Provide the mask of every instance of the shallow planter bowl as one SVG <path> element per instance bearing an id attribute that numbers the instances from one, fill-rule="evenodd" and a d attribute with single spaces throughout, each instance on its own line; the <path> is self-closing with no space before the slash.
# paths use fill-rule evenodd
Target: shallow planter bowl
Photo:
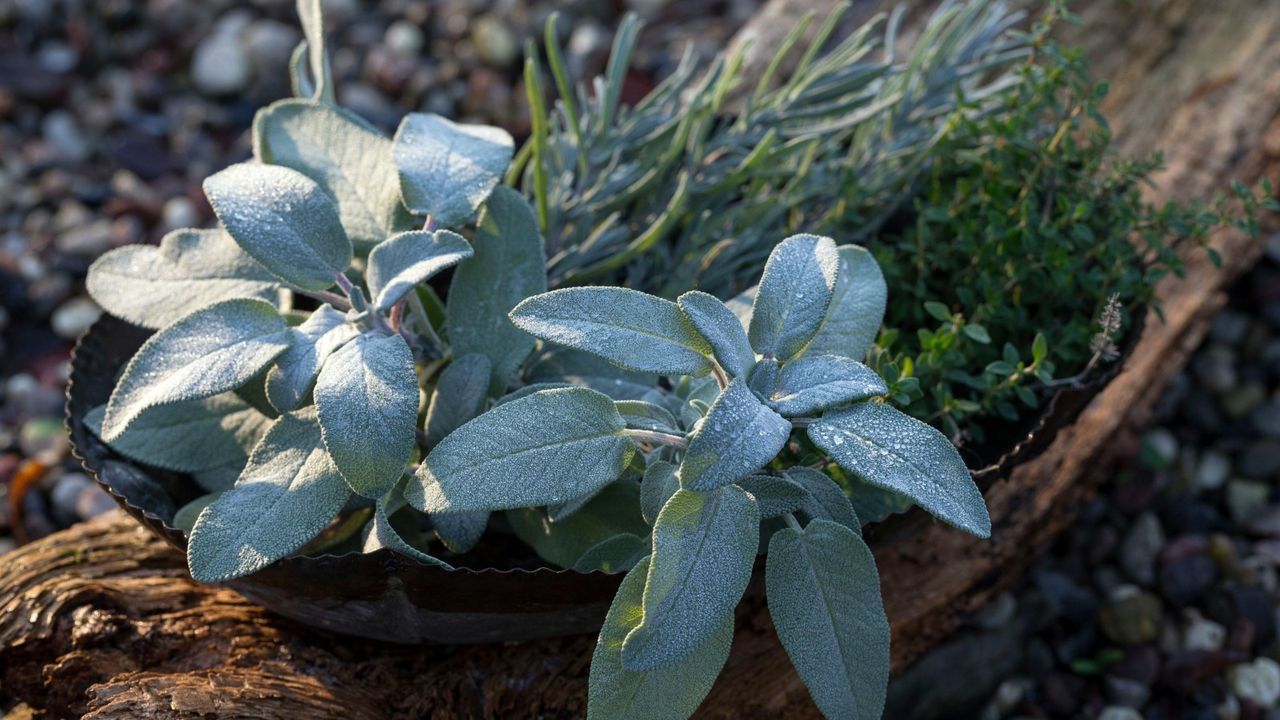
<path id="1" fill-rule="evenodd" d="M 287 558 L 251 576 L 225 583 L 248 599 L 282 615 L 314 627 L 379 640 L 401 643 L 469 643 L 525 640 L 597 632 L 622 576 L 557 570 L 550 568 L 497 570 L 460 568 L 447 570 L 383 549 L 374 552 Z M 101 442 L 83 421 L 89 410 L 107 401 L 119 372 L 151 332 L 105 315 L 81 338 L 73 353 L 67 395 L 67 421 L 72 447 L 86 470 L 130 515 L 185 554 L 187 536 L 172 524 L 172 510 L 161 496 L 136 490 L 137 471 L 154 481 L 177 505 L 201 493 L 187 476 L 151 469 L 123 457 Z"/>

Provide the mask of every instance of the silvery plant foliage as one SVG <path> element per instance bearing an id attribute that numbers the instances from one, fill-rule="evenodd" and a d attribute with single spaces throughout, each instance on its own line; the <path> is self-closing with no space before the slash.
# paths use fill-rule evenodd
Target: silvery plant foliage
<path id="1" fill-rule="evenodd" d="M 693 289 L 673 302 L 619 286 L 548 289 L 544 246 L 530 202 L 500 182 L 513 157 L 513 138 L 498 128 L 459 124 L 431 114 L 409 114 L 391 139 L 336 103 L 322 39 L 318 0 L 298 3 L 307 37 L 293 58 L 295 97 L 264 108 L 253 123 L 254 158 L 210 176 L 203 187 L 219 221 L 214 229 L 176 230 L 155 247 L 129 246 L 104 255 L 90 270 L 89 292 L 109 313 L 155 331 L 125 367 L 109 400 L 86 418 L 105 443 L 141 463 L 190 474 L 209 494 L 179 511 L 174 523 L 189 529 L 189 567 L 197 581 L 216 582 L 242 577 L 294 553 L 323 552 L 343 531 L 368 552 L 382 547 L 440 567 L 480 542 L 495 514 L 549 564 L 570 570 L 626 573 L 597 642 L 590 673 L 590 718 L 685 718 L 697 709 L 730 653 L 734 611 L 762 553 L 768 604 L 778 635 L 817 705 L 830 718 L 876 718 L 882 713 L 889 668 L 889 631 L 872 554 L 863 540 L 855 503 L 877 494 L 919 505 L 945 522 L 982 537 L 991 531 L 986 508 L 960 457 L 944 435 L 882 402 L 890 387 L 862 361 L 880 325 L 887 294 L 878 267 L 865 249 L 802 233 L 785 239 L 770 254 L 758 286 L 728 302 Z"/>

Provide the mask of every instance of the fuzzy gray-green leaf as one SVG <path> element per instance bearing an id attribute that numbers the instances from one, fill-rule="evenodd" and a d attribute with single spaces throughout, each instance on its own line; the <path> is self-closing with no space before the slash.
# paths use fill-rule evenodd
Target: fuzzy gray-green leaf
<path id="1" fill-rule="evenodd" d="M 286 350 L 290 342 L 287 324 L 272 305 L 264 301 L 251 299 L 232 299 L 215 304 L 196 312 L 158 332 L 146 341 L 126 366 L 109 400 L 103 423 L 102 439 L 109 443 L 118 439 L 130 423 L 149 408 L 213 396 L 236 388 L 248 381 Z"/>
<path id="2" fill-rule="evenodd" d="M 427 447 L 433 447 L 449 434 L 478 415 L 483 408 L 488 393 L 491 374 L 491 363 L 485 355 L 473 353 L 456 358 L 439 375 L 428 407 L 425 426 Z"/>
<path id="3" fill-rule="evenodd" d="M 739 480 L 736 484 L 755 498 L 762 518 L 771 518 L 803 510 L 807 507 L 811 507 L 815 501 L 809 492 L 802 486 L 789 478 L 766 475 L 752 475 Z"/>
<path id="4" fill-rule="evenodd" d="M 883 403 L 866 402 L 838 411 L 828 413 L 808 428 L 809 437 L 843 468 L 867 483 L 905 495 L 943 521 L 981 537 L 989 536 L 991 528 L 989 516 L 982 496 L 955 448 L 943 433 Z"/>
<path id="5" fill-rule="evenodd" d="M 365 334 L 346 344 L 326 361 L 316 381 L 314 396 L 325 443 L 336 464 L 356 494 L 375 499 L 386 493 L 402 475 L 414 449 L 419 400 L 419 391 L 412 353 L 403 337 Z"/>
<path id="6" fill-rule="evenodd" d="M 769 611 L 781 642 L 819 709 L 827 717 L 878 720 L 883 712 L 889 673 L 890 629 L 883 607 L 874 556 L 857 534 L 838 523 L 820 519 L 811 521 L 801 532 L 787 527 L 774 534 L 769 544 L 766 569 L 766 588 Z"/>
<path id="7" fill-rule="evenodd" d="M 314 413 L 304 412 L 285 415 L 278 419 L 254 451 L 237 484 L 202 511 L 188 541 L 188 559 L 192 577 L 202 582 L 218 582 L 250 574 L 296 551 L 321 532 L 346 503 L 351 493 L 325 449 Z"/>
<path id="8" fill-rule="evenodd" d="M 299 90 L 303 90 L 305 85 L 309 85 L 309 97 L 332 104 L 334 100 L 334 91 L 329 61 L 325 48 L 325 32 L 322 8 L 322 0 L 297 0 L 296 8 L 306 39 L 302 42 L 306 48 L 310 77 L 308 83 L 302 83 L 303 78 L 299 72 L 296 84 Z"/>
<path id="9" fill-rule="evenodd" d="M 232 393 L 224 393 L 209 398 L 160 406 L 142 412 L 123 434 L 110 444 L 113 449 L 134 460 L 157 467 L 180 472 L 200 472 L 238 462 L 243 463 L 251 449 L 266 431 L 271 421 Z M 106 406 L 98 406 L 85 415 L 85 424 L 100 436 Z"/>
<path id="10" fill-rule="evenodd" d="M 294 410 L 306 399 L 321 368 L 330 355 L 359 334 L 359 328 L 347 321 L 346 316 L 326 304 L 319 307 L 300 325 L 290 330 L 292 340 L 289 349 L 279 357 L 266 376 L 264 391 L 269 402 L 279 413 Z"/>
<path id="11" fill-rule="evenodd" d="M 561 567 L 573 568 L 586 552 L 611 538 L 625 534 L 647 537 L 648 528 L 639 512 L 639 490 L 634 482 L 622 481 L 608 484 L 576 512 L 561 520 L 553 521 L 539 508 L 513 509 L 505 514 L 517 537 L 534 549 L 542 559 Z"/>
<path id="12" fill-rule="evenodd" d="M 563 346 L 553 345 L 543 347 L 527 372 L 526 377 L 531 382 L 564 382 L 589 388 L 605 394 L 616 401 L 641 400 L 653 391 L 658 382 L 658 376 L 651 373 L 643 373 L 625 370 L 598 356 Z"/>
<path id="13" fill-rule="evenodd" d="M 734 377 L 746 374 L 756 362 L 756 357 L 741 323 L 730 309 L 714 296 L 698 291 L 690 291 L 680 296 L 677 301 L 681 310 L 702 337 L 710 344 L 714 357 L 724 370 Z"/>
<path id="14" fill-rule="evenodd" d="M 232 298 L 256 298 L 277 304 L 279 300 L 279 281 L 260 264 L 242 250 L 224 230 L 179 229 L 166 234 L 158 247 L 138 244 L 117 248 L 104 254 L 90 266 L 86 282 L 87 292 L 106 312 L 146 328 L 159 329 L 213 303 Z"/>
<path id="15" fill-rule="evenodd" d="M 487 510 L 478 512 L 437 514 L 431 516 L 432 525 L 440 541 L 450 550 L 455 553 L 464 553 L 470 550 L 478 543 L 487 527 L 490 514 Z"/>
<path id="16" fill-rule="evenodd" d="M 526 299 L 511 312 L 511 318 L 517 327 L 541 339 L 599 356 L 623 368 L 639 372 L 675 375 L 697 374 L 708 368 L 709 344 L 696 331 L 675 303 L 633 290 L 619 287 L 582 287 L 557 290 Z"/>
<path id="17" fill-rule="evenodd" d="M 431 113 L 411 113 L 402 120 L 394 139 L 394 159 L 399 171 L 402 197 L 406 206 L 414 213 L 430 215 L 440 226 L 456 226 L 467 222 L 495 188 L 511 161 L 515 142 L 505 130 L 494 126 L 459 124 Z"/>
<path id="18" fill-rule="evenodd" d="M 881 325 L 886 308 L 887 288 L 883 274 L 878 264 L 868 251 L 856 245 L 845 245 L 837 248 L 840 260 L 837 281 L 827 313 L 819 330 L 805 351 L 806 354 L 832 354 L 859 360 L 863 358 L 873 343 Z"/>
<path id="19" fill-rule="evenodd" d="M 677 466 L 669 462 L 658 460 L 652 460 L 646 467 L 640 488 L 640 503 L 642 516 L 649 525 L 654 524 L 663 507 L 680 486 L 676 474 Z"/>
<path id="20" fill-rule="evenodd" d="M 534 347 L 536 340 L 514 326 L 507 315 L 524 298 L 545 291 L 547 286 L 543 244 L 533 212 L 524 198 L 510 188 L 500 187 L 494 191 L 486 205 L 473 241 L 474 256 L 459 265 L 453 276 L 448 295 L 448 317 L 446 329 L 455 355 L 478 353 L 488 355 L 492 364 L 491 392 L 496 395 L 504 392 L 508 383 Z"/>
<path id="21" fill-rule="evenodd" d="M 391 141 L 354 114 L 340 108 L 307 100 L 285 99 L 260 110 L 253 120 L 254 155 L 264 163 L 292 168 L 311 178 L 336 202 L 342 225 L 353 242 L 362 247 L 371 247 L 397 232 L 412 227 L 413 219 L 401 203 L 398 176 L 391 154 Z"/>
<path id="22" fill-rule="evenodd" d="M 615 405 L 622 416 L 627 427 L 638 429 L 669 433 L 680 433 L 679 423 L 669 411 L 662 407 L 653 403 L 639 400 L 615 400 Z"/>
<path id="23" fill-rule="evenodd" d="M 397 514 L 397 511 L 404 508 L 402 495 L 404 483 L 400 482 L 388 495 L 376 502 L 374 518 L 363 546 L 364 552 L 372 552 L 382 548 L 386 548 L 426 564 L 452 569 L 452 566 L 417 547 L 405 535 L 415 536 L 417 513 Z M 414 520 L 407 529 L 402 522 L 400 529 L 396 527 L 397 521 L 407 518 Z M 403 527 L 407 532 L 402 532 Z"/>
<path id="24" fill-rule="evenodd" d="M 649 559 L 643 559 L 624 578 L 615 596 L 605 620 L 592 657 L 590 673 L 587 716 L 589 720 L 684 720 L 692 715 L 710 690 L 729 655 L 734 628 L 732 616 L 725 618 L 709 637 L 685 658 L 669 666 L 647 671 L 631 671 L 623 666 L 623 642 L 641 622 L 644 615 L 642 599 L 649 570 Z"/>
<path id="25" fill-rule="evenodd" d="M 219 219 L 228 232 L 245 251 L 281 280 L 303 290 L 318 291 L 333 286 L 335 275 L 345 271 L 352 258 L 352 246 L 342 226 L 335 203 L 314 180 L 299 172 L 282 166 L 241 162 L 205 179 L 204 190 Z"/>
<path id="26" fill-rule="evenodd" d="M 438 273 L 473 255 L 472 247 L 462 236 L 447 230 L 437 230 L 433 232 L 412 231 L 396 234 L 374 248 L 369 255 L 366 276 L 375 311 L 386 312 L 417 285 L 425 282 Z"/>
<path id="27" fill-rule="evenodd" d="M 795 417 L 817 412 L 821 410 L 886 394 L 889 390 L 877 373 L 858 361 L 833 355 L 806 354 L 782 365 L 777 384 L 769 397 L 769 404 L 780 413 L 789 417 Z"/>
<path id="28" fill-rule="evenodd" d="M 791 432 L 791 423 L 766 406 L 747 387 L 744 378 L 735 378 L 716 400 L 709 412 L 694 428 L 679 470 L 680 486 L 699 491 L 710 491 L 750 474 L 764 466 L 782 450 Z"/>
<path id="29" fill-rule="evenodd" d="M 634 453 L 633 443 L 623 435 L 623 422 L 608 396 L 582 388 L 565 388 L 538 392 L 495 407 L 454 431 L 430 452 L 406 490 L 406 499 L 416 508 L 428 513 L 477 511 L 555 505 L 590 493 L 618 478 Z"/>
<path id="30" fill-rule="evenodd" d="M 801 352 L 819 330 L 826 315 L 839 268 L 839 256 L 834 242 L 830 238 L 801 234 L 791 236 L 775 247 L 766 264 L 753 306 L 749 330 L 750 343 L 756 352 L 785 362 Z"/>
<path id="31" fill-rule="evenodd" d="M 855 510 L 850 498 L 838 483 L 825 473 L 809 467 L 793 467 L 785 470 L 784 475 L 790 480 L 804 487 L 813 499 L 815 506 L 803 508 L 811 517 L 834 520 L 861 535 L 861 517 Z"/>
<path id="32" fill-rule="evenodd" d="M 647 538 L 630 533 L 621 533 L 596 544 L 583 553 L 574 564 L 572 569 L 578 572 L 590 572 L 599 571 L 609 573 L 626 572 L 649 554 L 649 543 Z"/>
<path id="33" fill-rule="evenodd" d="M 635 671 L 650 670 L 670 665 L 689 655 L 716 633 L 733 611 L 748 584 L 758 545 L 760 516 L 754 500 L 740 488 L 730 485 L 708 494 L 679 489 L 662 509 L 653 530 L 653 550 L 643 598 L 643 621 L 629 633 L 622 647 L 623 667 Z"/>

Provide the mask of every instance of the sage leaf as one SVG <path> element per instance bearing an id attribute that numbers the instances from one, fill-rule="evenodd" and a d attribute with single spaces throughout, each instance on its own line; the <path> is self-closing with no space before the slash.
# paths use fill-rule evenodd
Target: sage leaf
<path id="1" fill-rule="evenodd" d="M 219 492 L 230 488 L 235 484 L 246 463 L 247 455 L 245 459 L 213 467 L 208 469 L 191 472 L 192 480 L 201 488 L 210 493 Z"/>
<path id="2" fill-rule="evenodd" d="M 390 140 L 353 113 L 337 107 L 307 100 L 287 99 L 273 103 L 255 114 L 252 131 L 255 157 L 263 163 L 291 168 L 314 180 L 336 203 L 341 223 L 351 241 L 362 247 L 372 247 L 399 231 L 409 229 L 415 222 L 401 203 L 398 176 L 392 157 Z"/>
<path id="3" fill-rule="evenodd" d="M 658 381 L 658 375 L 625 370 L 598 356 L 563 346 L 551 346 L 543 348 L 526 374 L 530 382 L 542 382 L 559 381 L 590 388 L 607 395 L 616 401 L 641 400 L 652 392 Z"/>
<path id="4" fill-rule="evenodd" d="M 628 428 L 670 433 L 680 433 L 678 422 L 670 412 L 661 406 L 648 402 L 637 400 L 616 400 L 615 405 Z"/>
<path id="5" fill-rule="evenodd" d="M 526 299 L 511 311 L 510 317 L 517 327 L 541 339 L 596 355 L 627 370 L 670 375 L 692 375 L 707 370 L 710 346 L 696 331 L 675 303 L 626 288 L 616 287 L 582 287 L 557 290 Z"/>
<path id="6" fill-rule="evenodd" d="M 429 215 L 440 226 L 456 226 L 466 223 L 495 188 L 511 162 L 515 144 L 509 133 L 499 127 L 455 123 L 438 115 L 427 113 L 411 113 L 403 119 L 395 135 L 393 155 L 399 173 L 403 202 L 413 213 Z"/>
<path id="7" fill-rule="evenodd" d="M 159 329 L 213 303 L 232 298 L 257 298 L 275 304 L 279 303 L 279 282 L 271 273 L 241 249 L 224 230 L 178 229 L 165 235 L 158 246 L 130 245 L 114 249 L 101 256 L 90 266 L 86 280 L 86 289 L 95 302 L 110 314 L 149 329 Z"/>
<path id="8" fill-rule="evenodd" d="M 642 598 L 649 569 L 649 559 L 637 563 L 622 581 L 607 614 L 592 657 L 590 672 L 587 716 L 589 720 L 684 720 L 692 715 L 710 690 L 729 656 L 734 628 L 732 616 L 725 618 L 707 639 L 685 658 L 669 666 L 647 671 L 630 671 L 623 664 L 623 644 L 627 637 L 641 622 L 643 617 Z"/>
<path id="9" fill-rule="evenodd" d="M 126 366 L 108 402 L 103 421 L 101 438 L 109 444 L 117 440 L 129 425 L 148 409 L 184 401 L 206 398 L 232 390 L 248 381 L 286 350 L 290 342 L 287 324 L 270 303 L 254 299 L 233 299 L 220 302 L 200 310 L 158 332 L 146 341 Z"/>
<path id="10" fill-rule="evenodd" d="M 333 85 L 330 66 L 324 43 L 325 38 L 322 0 L 298 0 L 296 7 L 305 36 L 303 44 L 307 49 L 307 56 L 310 73 L 309 82 L 303 83 L 304 74 L 295 71 L 295 85 L 300 94 L 331 104 L 335 102 Z"/>
<path id="11" fill-rule="evenodd" d="M 281 416 L 250 455 L 248 464 L 233 488 L 223 493 L 200 514 L 188 543 L 188 561 L 192 577 L 201 582 L 219 582 L 250 574 L 290 554 L 318 535 L 351 497 L 349 489 L 327 453 L 315 415 L 308 411 Z"/>
<path id="12" fill-rule="evenodd" d="M 419 391 L 412 353 L 403 337 L 362 334 L 331 355 L 319 373 L 314 390 L 315 402 L 325 443 L 333 460 L 354 492 L 364 497 L 377 499 L 391 489 L 404 472 L 414 450 L 419 401 Z"/>
<path id="13" fill-rule="evenodd" d="M 469 551 L 478 543 L 487 527 L 490 514 L 487 510 L 478 512 L 436 514 L 431 516 L 431 521 L 437 536 L 448 549 L 459 554 Z"/>
<path id="14" fill-rule="evenodd" d="M 282 166 L 242 163 L 228 167 L 204 180 L 204 191 L 220 221 L 241 248 L 284 282 L 306 291 L 320 291 L 332 286 L 336 275 L 345 271 L 352 259 L 352 246 L 340 222 L 337 206 L 315 181 L 299 172 Z"/>
<path id="15" fill-rule="evenodd" d="M 905 495 L 945 522 L 980 537 L 988 537 L 991 529 L 989 516 L 982 496 L 955 448 L 943 434 L 930 426 L 882 403 L 865 402 L 846 409 L 828 413 L 807 428 L 810 438 L 843 468 L 864 482 Z"/>
<path id="16" fill-rule="evenodd" d="M 190 536 L 200 513 L 220 496 L 222 492 L 215 492 L 200 496 L 178 509 L 172 520 L 172 526 L 182 531 L 185 535 Z"/>
<path id="17" fill-rule="evenodd" d="M 727 306 L 712 295 L 697 291 L 683 293 L 677 300 L 678 306 L 696 330 L 711 346 L 713 355 L 722 368 L 731 376 L 735 377 L 746 374 L 756 362 L 756 357 L 741 323 Z"/>
<path id="18" fill-rule="evenodd" d="M 905 512 L 914 507 L 914 503 L 910 498 L 895 492 L 871 485 L 853 477 L 848 497 L 858 517 L 868 523 L 881 522 L 892 515 Z"/>
<path id="19" fill-rule="evenodd" d="M 878 720 L 883 712 L 890 667 L 890 629 L 883 607 L 875 562 L 871 551 L 856 533 L 837 523 L 820 519 L 811 521 L 801 532 L 788 527 L 777 531 L 770 541 L 766 564 L 766 588 L 768 607 L 781 643 L 821 712 L 827 717 Z"/>
<path id="20" fill-rule="evenodd" d="M 671 665 L 686 657 L 714 635 L 732 614 L 748 583 L 759 542 L 760 515 L 754 500 L 742 489 L 729 484 L 711 493 L 698 493 L 682 489 L 676 492 L 663 508 L 654 527 L 651 560 L 643 597 L 643 619 L 627 636 L 622 649 L 622 666 L 631 671 L 651 670 Z"/>
<path id="21" fill-rule="evenodd" d="M 374 248 L 369 256 L 366 277 L 375 308 L 379 312 L 386 312 L 419 284 L 425 282 L 438 273 L 474 255 L 470 244 L 459 235 L 447 230 L 438 230 L 434 232 L 413 231 L 396 234 Z"/>
<path id="22" fill-rule="evenodd" d="M 807 354 L 782 365 L 777 384 L 769 398 L 769 404 L 781 414 L 794 417 L 817 412 L 821 410 L 887 394 L 888 388 L 876 372 L 858 361 L 833 355 L 813 355 Z"/>
<path id="23" fill-rule="evenodd" d="M 509 510 L 506 515 L 513 532 L 547 562 L 566 568 L 573 568 L 587 551 L 612 538 L 625 534 L 647 537 L 649 530 L 638 510 L 639 488 L 634 482 L 625 481 L 608 484 L 579 510 L 566 518 L 552 522 L 541 509 L 529 508 Z"/>
<path id="24" fill-rule="evenodd" d="M 450 433 L 481 413 L 487 396 L 491 374 L 491 364 L 486 356 L 475 353 L 459 357 L 452 362 L 440 373 L 428 407 L 426 419 L 426 445 L 432 448 Z"/>
<path id="25" fill-rule="evenodd" d="M 646 538 L 630 533 L 622 533 L 599 543 L 593 546 L 580 556 L 572 568 L 577 572 L 590 572 L 599 571 L 612 574 L 629 570 L 646 557 L 649 551 L 649 543 Z"/>
<path id="26" fill-rule="evenodd" d="M 110 443 L 112 449 L 136 461 L 164 469 L 189 473 L 205 471 L 246 460 L 248 452 L 266 432 L 270 420 L 242 401 L 233 393 L 225 393 L 208 398 L 155 407 L 141 413 L 116 440 Z M 101 436 L 106 407 L 98 406 L 85 415 L 85 424 L 96 434 Z"/>
<path id="27" fill-rule="evenodd" d="M 755 498 L 762 518 L 768 519 L 803 510 L 815 502 L 810 493 L 802 486 L 789 478 L 766 475 L 752 475 L 739 480 L 736 484 Z"/>
<path id="28" fill-rule="evenodd" d="M 678 472 L 681 486 L 692 490 L 710 491 L 750 474 L 764 466 L 778 454 L 786 444 L 791 432 L 791 423 L 763 404 L 748 388 L 743 378 L 735 378 L 716 400 L 709 412 L 694 428 Z"/>
<path id="29" fill-rule="evenodd" d="M 625 425 L 608 396 L 582 388 L 564 388 L 538 392 L 498 406 L 463 425 L 439 443 L 421 464 L 406 491 L 406 498 L 413 507 L 428 513 L 464 512 L 553 505 L 591 493 L 618 478 L 630 460 L 635 447 L 622 433 Z"/>
<path id="30" fill-rule="evenodd" d="M 758 361 L 753 367 L 748 375 L 748 387 L 762 398 L 770 397 L 777 388 L 781 367 L 777 361 L 771 358 L 766 358 Z"/>
<path id="31" fill-rule="evenodd" d="M 270 405 L 281 413 L 294 410 L 306 400 L 321 368 L 330 355 L 360 334 L 359 327 L 348 322 L 345 314 L 324 303 L 300 325 L 289 330 L 292 337 L 289 349 L 279 357 L 265 378 L 264 392 Z"/>
<path id="32" fill-rule="evenodd" d="M 411 511 L 399 512 L 405 509 L 403 491 L 407 478 L 403 478 L 386 496 L 376 502 L 373 522 L 370 525 L 370 532 L 364 539 L 363 552 L 372 552 L 385 547 L 395 552 L 423 563 L 449 569 L 454 569 L 448 563 L 420 549 L 417 544 L 425 546 L 426 542 L 420 542 L 417 519 L 421 516 Z"/>
<path id="33" fill-rule="evenodd" d="M 825 473 L 812 468 L 802 467 L 793 467 L 784 471 L 784 476 L 791 481 L 800 485 L 810 494 L 816 505 L 804 507 L 805 511 L 810 517 L 833 520 L 861 535 L 861 514 L 856 512 L 850 498 L 839 484 Z"/>
<path id="34" fill-rule="evenodd" d="M 640 503 L 643 519 L 650 525 L 654 524 L 662 508 L 680 487 L 676 474 L 677 466 L 667 461 L 654 460 L 650 462 L 646 468 L 640 486 Z"/>
<path id="35" fill-rule="evenodd" d="M 507 315 L 522 299 L 547 290 L 543 244 L 532 209 L 518 192 L 501 186 L 491 195 L 481 216 L 473 243 L 474 255 L 460 265 L 454 273 L 448 294 L 446 330 L 455 356 L 477 353 L 488 355 L 492 365 L 491 394 L 501 394 L 518 369 L 534 348 L 535 340 L 514 326 Z"/>
<path id="36" fill-rule="evenodd" d="M 839 260 L 839 271 L 829 307 L 818 332 L 805 350 L 805 354 L 831 354 L 859 360 L 865 357 L 880 329 L 887 303 L 887 287 L 882 271 L 870 252 L 857 245 L 843 245 L 838 248 Z"/>
<path id="37" fill-rule="evenodd" d="M 753 306 L 749 330 L 750 343 L 757 353 L 784 362 L 800 353 L 819 330 L 826 315 L 834 287 L 839 266 L 839 256 L 834 242 L 829 238 L 806 234 L 792 235 L 776 246 L 767 261 Z"/>

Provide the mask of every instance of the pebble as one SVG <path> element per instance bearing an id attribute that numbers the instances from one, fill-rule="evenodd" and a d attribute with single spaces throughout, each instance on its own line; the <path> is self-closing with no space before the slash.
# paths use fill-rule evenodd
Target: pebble
<path id="1" fill-rule="evenodd" d="M 1280 233 L 1274 233 L 1267 238 L 1265 245 L 1265 252 L 1267 257 L 1274 263 L 1280 264 Z"/>
<path id="2" fill-rule="evenodd" d="M 68 444 L 66 431 L 60 418 L 54 417 L 38 417 L 25 422 L 20 431 L 18 440 L 20 449 L 25 457 L 38 460 L 46 465 L 52 466 L 57 464 L 65 454 Z"/>
<path id="3" fill-rule="evenodd" d="M 200 218 L 193 202 L 187 196 L 175 196 L 165 202 L 162 212 L 162 221 L 166 230 L 193 227 L 199 224 Z"/>
<path id="4" fill-rule="evenodd" d="M 10 552 L 11 552 L 17 548 L 17 543 L 12 539 L 8 537 L 0 537 L 0 556 Z"/>
<path id="5" fill-rule="evenodd" d="M 417 25 L 405 20 L 398 20 L 387 27 L 383 43 L 393 55 L 403 58 L 416 58 L 422 51 L 425 43 L 425 39 L 421 29 Z"/>
<path id="6" fill-rule="evenodd" d="M 1250 422 L 1256 431 L 1266 437 L 1280 439 L 1280 399 L 1273 399 L 1254 410 L 1250 416 Z M 1277 360 L 1277 367 L 1280 367 L 1280 360 Z"/>
<path id="7" fill-rule="evenodd" d="M 1166 560 L 1160 570 L 1159 577 L 1161 596 L 1178 607 L 1187 605 L 1199 599 L 1211 588 L 1218 575 L 1217 565 L 1212 558 L 1205 554 L 1196 553 Z"/>
<path id="8" fill-rule="evenodd" d="M 288 87 L 288 77 L 287 68 L 293 51 L 302 36 L 295 26 L 268 19 L 254 20 L 244 31 L 241 42 L 250 65 L 252 75 L 259 80 L 279 78 L 284 87 Z"/>
<path id="9" fill-rule="evenodd" d="M 83 489 L 76 501 L 76 512 L 78 517 L 83 520 L 89 520 L 118 507 L 116 501 L 104 490 L 97 483 Z"/>
<path id="10" fill-rule="evenodd" d="M 1260 657 L 1249 663 L 1242 663 L 1233 667 L 1230 672 L 1231 690 L 1238 698 L 1252 702 L 1264 709 L 1275 708 L 1280 702 L 1280 665 L 1270 658 Z"/>
<path id="11" fill-rule="evenodd" d="M 77 510 L 77 503 L 82 491 L 89 487 L 93 486 L 93 481 L 82 473 L 67 473 L 57 480 L 50 495 L 50 510 L 55 520 L 62 526 L 68 526 L 81 519 Z"/>
<path id="12" fill-rule="evenodd" d="M 1183 632 L 1182 647 L 1187 650 L 1218 651 L 1222 649 L 1226 641 L 1227 631 L 1222 625 L 1202 617 L 1198 612 L 1189 611 L 1190 618 Z"/>
<path id="13" fill-rule="evenodd" d="M 88 140 L 80 129 L 74 115 L 65 110 L 55 110 L 46 115 L 42 123 L 42 132 L 46 141 L 53 146 L 61 159 L 74 163 L 84 162 L 89 156 L 92 149 Z"/>
<path id="14" fill-rule="evenodd" d="M 1231 419 L 1236 419 L 1248 415 L 1263 404 L 1266 398 L 1266 391 L 1261 383 L 1251 382 L 1237 386 L 1222 396 L 1220 402 L 1224 413 Z"/>
<path id="15" fill-rule="evenodd" d="M 495 15 L 484 15 L 472 22 L 471 39 L 475 46 L 479 58 L 485 63 L 494 67 L 505 67 L 513 64 L 519 50 L 518 43 L 509 27 Z"/>
<path id="16" fill-rule="evenodd" d="M 1159 637 L 1162 625 L 1163 613 L 1161 600 L 1154 595 L 1132 586 L 1125 586 L 1112 593 L 1112 599 L 1099 611 L 1099 620 L 1103 633 L 1113 641 L 1122 645 L 1139 645 L 1152 642 Z"/>
<path id="17" fill-rule="evenodd" d="M 87 224 L 75 227 L 58 236 L 55 242 L 57 249 L 64 253 L 91 257 L 95 257 L 105 252 L 111 246 L 112 222 L 106 219 L 99 219 Z"/>
<path id="18" fill-rule="evenodd" d="M 1239 525 L 1244 525 L 1267 509 L 1271 488 L 1270 484 L 1249 480 L 1237 479 L 1227 482 L 1225 500 L 1232 520 Z"/>
<path id="19" fill-rule="evenodd" d="M 1193 485 L 1200 490 L 1213 490 L 1219 488 L 1226 482 L 1232 471 L 1231 462 L 1228 457 L 1218 452 L 1210 450 L 1203 453 L 1200 458 L 1193 475 Z"/>
<path id="20" fill-rule="evenodd" d="M 1159 519 L 1153 512 L 1148 511 L 1139 515 L 1133 522 L 1122 541 L 1119 553 L 1121 566 L 1131 579 L 1141 585 L 1149 587 L 1155 583 L 1157 557 L 1165 543 L 1165 535 Z"/>
<path id="21" fill-rule="evenodd" d="M 1200 351 L 1192 361 L 1193 372 L 1203 385 L 1212 392 L 1219 394 L 1228 392 L 1237 385 L 1236 360 L 1236 355 L 1231 349 L 1221 345 L 1211 345 L 1208 349 Z"/>
<path id="22" fill-rule="evenodd" d="M 226 29 L 216 31 L 197 46 L 192 58 L 191 71 L 192 80 L 197 90 L 206 95 L 215 97 L 231 95 L 241 92 L 247 84 L 251 70 L 248 56 L 237 34 Z"/>
<path id="23" fill-rule="evenodd" d="M 1144 464 L 1153 469 L 1161 469 L 1171 466 L 1178 456 L 1178 442 L 1174 435 L 1168 430 L 1164 428 L 1156 428 L 1147 432 L 1143 438 L 1142 453 Z"/>
<path id="24" fill-rule="evenodd" d="M 90 299 L 86 297 L 78 297 L 70 300 L 59 307 L 53 314 L 51 318 L 51 326 L 55 333 L 64 339 L 76 340 L 101 316 L 102 310 Z"/>
<path id="25" fill-rule="evenodd" d="M 1246 477 L 1263 480 L 1271 478 L 1280 472 L 1280 440 L 1264 439 L 1253 442 L 1246 448 L 1239 461 L 1239 472 Z"/>

